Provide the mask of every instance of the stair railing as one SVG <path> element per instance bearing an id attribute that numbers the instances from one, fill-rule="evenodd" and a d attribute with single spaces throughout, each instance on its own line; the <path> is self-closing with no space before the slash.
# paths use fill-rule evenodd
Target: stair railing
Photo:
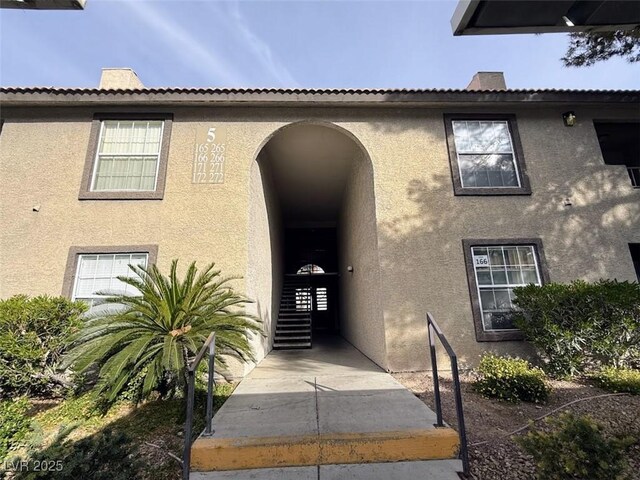
<path id="1" fill-rule="evenodd" d="M 428 334 L 434 389 L 435 404 L 437 419 L 436 427 L 444 427 L 443 421 L 441 399 L 436 352 L 436 348 L 435 337 L 437 336 L 448 355 L 451 363 L 451 368 L 454 385 L 454 390 L 457 420 L 460 439 L 460 447 L 459 456 L 463 465 L 463 470 L 465 474 L 469 474 L 469 465 L 468 448 L 462 401 L 461 389 L 458 368 L 457 356 L 438 325 L 431 314 L 427 312 L 427 318 Z"/>
<path id="2" fill-rule="evenodd" d="M 204 436 L 210 436 L 215 432 L 212 428 L 213 406 L 213 393 L 215 384 L 214 379 L 215 341 L 215 332 L 211 332 L 210 334 L 192 362 L 187 366 L 188 384 L 187 396 L 186 417 L 184 429 L 184 444 L 182 464 L 182 480 L 189 480 L 193 421 L 195 397 L 195 374 L 197 369 L 205 354 L 208 350 L 208 374 L 206 408 L 206 422 Z"/>

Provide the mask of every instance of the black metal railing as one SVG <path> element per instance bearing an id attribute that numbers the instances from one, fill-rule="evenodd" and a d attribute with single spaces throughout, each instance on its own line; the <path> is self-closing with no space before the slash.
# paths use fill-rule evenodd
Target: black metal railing
<path id="1" fill-rule="evenodd" d="M 640 167 L 631 167 L 627 166 L 628 173 L 631 179 L 632 185 L 635 188 L 640 188 Z"/>
<path id="2" fill-rule="evenodd" d="M 463 470 L 465 474 L 469 474 L 469 466 L 468 449 L 462 400 L 461 388 L 458 369 L 457 356 L 450 345 L 443 333 L 431 314 L 427 312 L 427 318 L 428 334 L 434 389 L 435 404 L 437 419 L 436 427 L 444 427 L 443 421 L 437 362 L 435 338 L 436 334 L 450 358 L 453 381 L 458 429 L 460 438 L 460 447 L 459 456 L 463 465 Z"/>
<path id="3" fill-rule="evenodd" d="M 191 364 L 187 366 L 188 382 L 186 416 L 184 432 L 183 469 L 182 476 L 183 480 L 188 480 L 190 472 L 190 463 L 192 440 L 191 441 L 192 434 L 194 410 L 195 394 L 195 373 L 206 352 L 208 351 L 208 377 L 206 407 L 206 421 L 205 430 L 203 435 L 212 435 L 214 432 L 212 428 L 213 407 L 214 375 L 215 345 L 215 332 L 212 332 L 208 337 Z"/>

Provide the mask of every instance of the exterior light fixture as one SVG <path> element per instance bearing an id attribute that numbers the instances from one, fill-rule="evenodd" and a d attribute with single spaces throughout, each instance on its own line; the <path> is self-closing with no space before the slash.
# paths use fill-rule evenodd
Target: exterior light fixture
<path id="1" fill-rule="evenodd" d="M 570 27 L 574 27 L 575 25 L 571 19 L 570 19 L 566 16 L 562 16 L 562 19 L 566 25 Z"/>
<path id="2" fill-rule="evenodd" d="M 576 122 L 576 117 L 575 112 L 571 111 L 570 111 L 563 113 L 562 117 L 565 126 L 570 127 L 574 126 Z"/>
<path id="3" fill-rule="evenodd" d="M 348 265 L 347 270 L 349 273 L 353 273 L 354 269 L 353 270 L 353 266 L 349 266 Z"/>

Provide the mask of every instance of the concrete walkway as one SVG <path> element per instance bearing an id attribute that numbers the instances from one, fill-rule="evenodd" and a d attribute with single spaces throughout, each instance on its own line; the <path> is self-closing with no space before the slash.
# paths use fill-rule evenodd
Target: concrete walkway
<path id="1" fill-rule="evenodd" d="M 200 437 L 194 444 L 192 452 L 192 468 L 203 472 L 191 474 L 191 479 L 321 479 L 325 480 L 342 478 L 363 479 L 417 478 L 457 480 L 458 460 L 449 460 L 457 446 L 457 435 L 450 429 L 435 429 L 435 414 L 410 392 L 344 340 L 334 337 L 315 342 L 312 350 L 276 351 L 269 354 L 239 385 L 213 419 L 215 434 L 211 437 Z"/>

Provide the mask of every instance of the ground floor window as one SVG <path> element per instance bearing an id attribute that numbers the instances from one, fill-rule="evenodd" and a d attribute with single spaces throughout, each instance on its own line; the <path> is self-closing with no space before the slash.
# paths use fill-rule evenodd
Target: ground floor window
<path id="1" fill-rule="evenodd" d="M 92 313 L 97 313 L 96 307 L 104 303 L 105 295 L 99 295 L 98 292 L 107 292 L 119 294 L 135 295 L 139 293 L 132 287 L 116 278 L 122 276 L 130 278 L 136 274 L 128 267 L 129 265 L 146 266 L 156 263 L 158 249 L 158 245 L 142 245 L 98 246 L 70 246 L 68 255 L 63 283 L 62 294 L 68 298 L 86 302 L 90 307 Z"/>
<path id="2" fill-rule="evenodd" d="M 516 240 L 465 240 L 464 245 L 467 262 L 467 270 L 477 336 L 478 340 L 516 339 L 521 335 L 512 322 L 510 313 L 513 307 L 514 288 L 530 284 L 541 285 L 545 277 L 541 263 L 541 242 L 537 239 L 518 239 Z"/>
<path id="3" fill-rule="evenodd" d="M 118 254 L 83 254 L 79 255 L 72 299 L 85 301 L 92 308 L 102 303 L 105 297 L 98 292 L 107 292 L 117 294 L 138 295 L 138 291 L 129 285 L 121 281 L 118 277 L 132 278 L 135 274 L 128 265 L 146 266 L 148 262 L 148 253 L 120 253 Z"/>

